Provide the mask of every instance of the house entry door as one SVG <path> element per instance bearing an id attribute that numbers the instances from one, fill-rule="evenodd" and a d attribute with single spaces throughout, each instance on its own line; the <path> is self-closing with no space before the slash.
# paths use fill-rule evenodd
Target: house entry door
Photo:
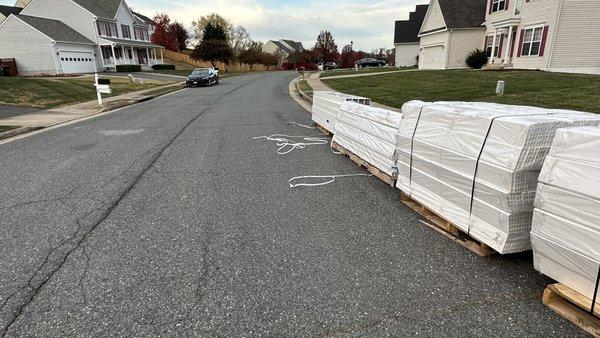
<path id="1" fill-rule="evenodd" d="M 137 52 L 138 62 L 141 64 L 146 64 L 148 63 L 147 54 L 146 56 L 146 51 L 142 49 L 137 49 L 136 52 Z"/>

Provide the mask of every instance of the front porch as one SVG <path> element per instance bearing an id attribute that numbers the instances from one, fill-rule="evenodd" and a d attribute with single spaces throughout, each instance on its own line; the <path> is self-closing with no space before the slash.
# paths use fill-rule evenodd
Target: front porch
<path id="1" fill-rule="evenodd" d="M 141 65 L 143 70 L 149 70 L 154 65 L 164 63 L 163 51 L 164 47 L 145 41 L 139 41 L 122 39 L 106 38 L 102 38 L 100 42 L 100 46 L 102 57 L 102 67 L 108 70 L 116 70 L 116 65 Z"/>
<path id="2" fill-rule="evenodd" d="M 486 34 L 485 49 L 488 55 L 488 65 L 484 68 L 489 69 L 503 69 L 512 68 L 512 62 L 517 44 L 517 34 L 520 18 L 518 17 L 514 17 L 507 20 L 492 23 L 492 27 L 493 31 Z"/>

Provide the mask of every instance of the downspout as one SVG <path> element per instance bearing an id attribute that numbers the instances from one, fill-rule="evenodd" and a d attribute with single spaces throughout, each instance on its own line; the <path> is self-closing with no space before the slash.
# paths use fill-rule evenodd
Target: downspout
<path id="1" fill-rule="evenodd" d="M 548 58 L 546 70 L 550 72 L 551 62 L 553 57 L 556 38 L 560 19 L 562 13 L 562 9 L 564 1 L 565 0 L 560 0 L 559 3 L 555 22 L 553 30 L 552 42 L 549 55 L 548 54 Z"/>
<path id="2" fill-rule="evenodd" d="M 56 75 L 59 75 L 59 68 L 57 62 L 56 52 L 58 52 L 55 49 L 56 41 L 52 41 L 51 50 L 53 59 L 55 66 Z M 62 63 L 61 66 L 62 68 Z"/>

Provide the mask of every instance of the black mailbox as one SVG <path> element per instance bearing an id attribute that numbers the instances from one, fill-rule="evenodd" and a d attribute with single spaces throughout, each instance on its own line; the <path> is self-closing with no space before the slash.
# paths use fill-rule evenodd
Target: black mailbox
<path id="1" fill-rule="evenodd" d="M 110 85 L 111 83 L 110 79 L 108 78 L 98 78 L 97 83 L 100 85 Z"/>

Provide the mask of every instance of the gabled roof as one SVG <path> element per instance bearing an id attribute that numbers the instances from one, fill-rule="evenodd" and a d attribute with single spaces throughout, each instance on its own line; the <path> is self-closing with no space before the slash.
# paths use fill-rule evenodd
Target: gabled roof
<path id="1" fill-rule="evenodd" d="M 11 14 L 19 14 L 22 10 L 24 8 L 8 6 L 0 5 L 0 14 L 6 17 L 7 17 Z"/>
<path id="2" fill-rule="evenodd" d="M 469 28 L 480 28 L 485 21 L 487 1 L 485 0 L 437 0 L 446 24 L 446 29 Z"/>
<path id="3" fill-rule="evenodd" d="M 417 5 L 416 10 L 409 14 L 409 20 L 401 20 L 395 22 L 394 43 L 415 43 L 420 41 L 418 35 L 426 13 L 427 11 L 428 5 Z"/>
<path id="4" fill-rule="evenodd" d="M 150 18 L 139 13 L 134 11 L 132 11 L 133 14 L 142 21 L 144 21 L 141 23 L 150 24 L 148 25 L 153 25 L 154 23 L 154 21 Z"/>
<path id="5" fill-rule="evenodd" d="M 292 41 L 294 40 L 281 39 L 281 41 L 282 41 L 288 45 L 292 47 L 297 51 L 302 51 L 303 49 L 302 43 L 300 42 Z"/>
<path id="6" fill-rule="evenodd" d="M 110 19 L 114 19 L 122 0 L 71 0 L 73 1 L 90 12 L 94 15 L 100 18 Z"/>
<path id="7" fill-rule="evenodd" d="M 15 16 L 51 39 L 57 42 L 66 42 L 90 44 L 94 44 L 93 42 L 62 22 L 57 20 L 36 17 L 19 14 Z"/>
<path id="8" fill-rule="evenodd" d="M 279 49 L 288 54 L 293 53 L 293 50 L 292 50 L 288 47 L 279 41 L 274 40 L 270 40 L 270 42 L 276 45 Z"/>

